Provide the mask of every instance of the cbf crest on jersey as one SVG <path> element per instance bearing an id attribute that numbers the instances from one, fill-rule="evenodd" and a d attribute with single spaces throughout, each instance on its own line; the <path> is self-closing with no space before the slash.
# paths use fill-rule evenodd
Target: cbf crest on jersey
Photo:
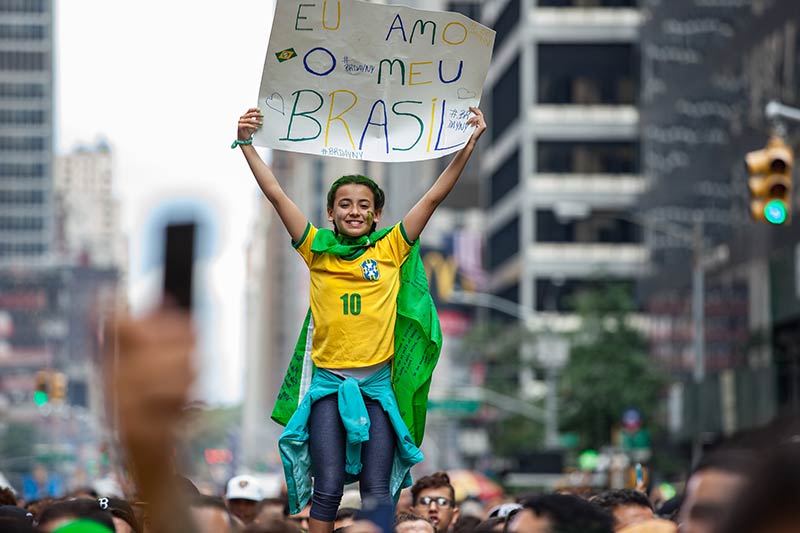
<path id="1" fill-rule="evenodd" d="M 373 259 L 368 259 L 361 263 L 361 267 L 364 278 L 369 281 L 375 281 L 379 279 L 379 274 L 378 263 Z"/>

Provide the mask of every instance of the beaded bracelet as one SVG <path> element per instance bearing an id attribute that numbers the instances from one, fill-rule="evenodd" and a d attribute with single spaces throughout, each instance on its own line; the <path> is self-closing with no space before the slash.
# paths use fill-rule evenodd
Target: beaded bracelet
<path id="1" fill-rule="evenodd" d="M 237 146 L 242 145 L 251 145 L 252 143 L 252 138 L 243 141 L 238 139 L 234 140 L 234 141 L 231 146 L 231 149 L 235 149 Z"/>

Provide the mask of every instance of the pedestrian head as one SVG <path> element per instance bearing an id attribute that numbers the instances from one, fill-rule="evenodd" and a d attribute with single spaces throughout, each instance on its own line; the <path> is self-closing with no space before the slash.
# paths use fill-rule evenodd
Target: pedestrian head
<path id="1" fill-rule="evenodd" d="M 447 531 L 452 523 L 458 519 L 459 513 L 455 500 L 455 491 L 446 472 L 440 471 L 418 479 L 411 489 L 412 501 L 412 511 L 431 520 L 439 533 Z"/>

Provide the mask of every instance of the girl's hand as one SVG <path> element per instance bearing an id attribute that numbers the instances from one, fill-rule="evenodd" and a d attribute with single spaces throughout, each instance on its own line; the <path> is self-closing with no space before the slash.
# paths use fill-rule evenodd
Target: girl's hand
<path id="1" fill-rule="evenodd" d="M 251 138 L 254 133 L 263 125 L 263 116 L 261 112 L 258 108 L 250 108 L 247 112 L 240 117 L 238 122 L 237 139 L 241 141 L 245 141 Z"/>
<path id="2" fill-rule="evenodd" d="M 470 141 L 475 142 L 479 139 L 486 129 L 486 123 L 484 119 L 482 111 L 476 107 L 469 107 L 469 109 L 474 115 L 467 120 L 467 124 L 476 127 L 471 136 Z"/>

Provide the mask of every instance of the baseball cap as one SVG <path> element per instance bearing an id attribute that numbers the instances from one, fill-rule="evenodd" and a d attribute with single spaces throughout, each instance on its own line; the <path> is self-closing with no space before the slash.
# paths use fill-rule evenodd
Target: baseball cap
<path id="1" fill-rule="evenodd" d="M 256 501 L 264 500 L 264 492 L 258 480 L 252 476 L 246 475 L 239 475 L 230 479 L 227 485 L 225 498 L 229 500 L 236 499 L 242 499 Z"/>
<path id="2" fill-rule="evenodd" d="M 8 505 L 0 506 L 0 517 L 5 518 L 10 518 L 17 519 L 31 523 L 33 522 L 33 514 L 20 507 Z"/>

